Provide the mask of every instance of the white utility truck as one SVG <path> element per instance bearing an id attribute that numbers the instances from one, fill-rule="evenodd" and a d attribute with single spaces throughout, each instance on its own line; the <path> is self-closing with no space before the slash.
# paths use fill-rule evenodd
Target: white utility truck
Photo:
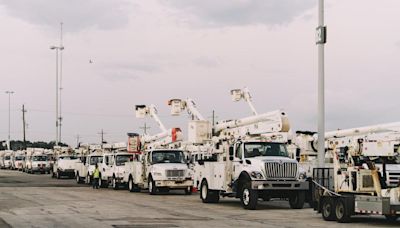
<path id="1" fill-rule="evenodd" d="M 12 161 L 12 167 L 13 169 L 22 171 L 25 163 L 25 152 L 23 151 L 16 151 L 14 154 Z"/>
<path id="2" fill-rule="evenodd" d="M 53 168 L 52 177 L 59 179 L 62 177 L 74 178 L 75 176 L 75 169 L 78 162 L 79 161 L 75 154 L 71 154 L 66 153 L 62 154 L 59 154 L 53 165 Z"/>
<path id="3" fill-rule="evenodd" d="M 246 209 L 256 209 L 259 197 L 267 201 L 272 198 L 289 199 L 290 208 L 299 209 L 303 207 L 306 192 L 310 184 L 299 176 L 298 161 L 289 158 L 286 146 L 288 137 L 289 126 L 286 114 L 279 110 L 258 115 L 253 106 L 253 116 L 235 120 L 223 121 L 212 126 L 209 121 L 199 118 L 189 122 L 189 145 L 185 147 L 198 157 L 195 166 L 196 178 L 200 187 L 200 197 L 204 203 L 215 203 L 219 201 L 220 196 L 241 198 L 242 206 Z M 186 101 L 174 99 L 168 103 L 172 106 L 171 115 L 179 115 L 184 108 L 191 114 L 199 113 L 190 98 Z M 231 90 L 234 102 L 244 98 L 245 94 L 243 90 Z"/>
<path id="4" fill-rule="evenodd" d="M 107 187 L 111 184 L 114 190 L 116 190 L 123 186 L 127 184 L 123 178 L 126 172 L 125 163 L 132 161 L 135 155 L 127 151 L 127 147 L 125 143 L 118 143 L 113 146 L 113 151 L 108 153 L 104 153 L 99 168 L 100 172 L 99 187 Z"/>
<path id="5" fill-rule="evenodd" d="M 156 109 L 154 105 L 147 106 L 143 105 L 136 105 L 136 118 L 142 118 L 149 116 L 155 120 L 161 129 L 161 133 L 152 136 L 146 134 L 142 136 L 135 134 L 128 134 L 129 138 L 129 150 L 136 154 L 133 162 L 124 164 L 129 172 L 125 172 L 124 181 L 128 183 L 128 188 L 131 192 L 140 191 L 140 189 L 148 189 L 150 194 L 155 194 L 159 191 L 167 192 L 172 189 L 181 189 L 185 191 L 185 194 L 191 194 L 193 186 L 193 173 L 189 166 L 185 152 L 177 148 L 182 138 L 181 130 L 178 128 L 167 129 L 158 117 Z"/>
<path id="6" fill-rule="evenodd" d="M 378 143 L 361 138 L 355 142 L 345 137 L 354 134 L 354 132 L 348 131 L 338 131 L 335 137 L 328 139 L 328 148 L 333 158 L 333 168 L 315 168 L 313 177 L 315 185 L 313 189 L 313 195 L 315 200 L 314 209 L 322 213 L 323 220 L 342 222 L 349 222 L 352 215 L 384 215 L 389 220 L 397 220 L 400 215 L 400 187 L 388 187 L 385 181 L 385 161 L 382 165 L 382 170 L 378 170 L 372 158 L 377 157 L 384 161 L 391 157 L 398 157 L 399 153 L 398 146 L 394 146 L 393 142 L 389 141 L 380 141 Z"/>
<path id="7" fill-rule="evenodd" d="M 45 150 L 42 148 L 27 148 L 26 157 L 25 169 L 24 171 L 28 173 L 32 173 L 39 172 L 43 174 L 45 173 L 49 173 L 50 171 L 50 167 L 47 155 L 45 154 Z"/>
<path id="8" fill-rule="evenodd" d="M 81 183 L 83 182 L 87 184 L 91 184 L 93 179 L 93 174 L 95 167 L 96 164 L 99 165 L 102 163 L 103 155 L 103 151 L 99 145 L 90 145 L 89 148 L 85 149 L 85 152 L 83 152 L 80 161 L 78 161 L 77 165 L 75 170 L 77 183 Z"/>
<path id="9" fill-rule="evenodd" d="M 9 150 L 6 150 L 4 154 L 3 161 L 5 170 L 6 169 L 12 169 L 12 161 L 13 151 Z"/>
<path id="10" fill-rule="evenodd" d="M 0 153 L 0 169 L 3 169 L 4 167 L 4 158 L 5 150 L 1 150 Z"/>

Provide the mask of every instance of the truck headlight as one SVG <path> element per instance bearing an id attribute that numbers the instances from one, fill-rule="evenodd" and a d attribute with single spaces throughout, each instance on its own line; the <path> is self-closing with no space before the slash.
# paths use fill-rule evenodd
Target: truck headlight
<path id="1" fill-rule="evenodd" d="M 252 173 L 250 174 L 252 178 L 257 179 L 263 179 L 263 177 L 261 173 L 259 172 L 252 171 L 254 172 L 250 172 Z"/>

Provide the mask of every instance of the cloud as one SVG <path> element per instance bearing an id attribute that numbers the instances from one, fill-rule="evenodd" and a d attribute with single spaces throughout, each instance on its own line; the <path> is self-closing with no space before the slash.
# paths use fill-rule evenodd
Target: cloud
<path id="1" fill-rule="evenodd" d="M 131 4 L 124 0 L 115 0 L 111 1 L 105 0 L 54 0 L 50 1 L 46 0 L 11 0 L 0 0 L 0 5 L 4 6 L 10 15 L 21 19 L 29 23 L 48 26 L 54 26 L 61 22 L 65 23 L 67 32 L 83 30 L 87 28 L 94 27 L 102 29 L 112 29 L 121 27 L 125 25 L 129 22 L 129 14 L 127 10 Z"/>
<path id="2" fill-rule="evenodd" d="M 314 7 L 316 0 L 216 0 L 163 0 L 162 2 L 175 8 L 178 10 L 189 14 L 189 21 L 209 26 L 230 26 L 256 24 L 275 25 L 282 25 L 290 23 L 297 17 L 302 15 L 306 11 Z"/>

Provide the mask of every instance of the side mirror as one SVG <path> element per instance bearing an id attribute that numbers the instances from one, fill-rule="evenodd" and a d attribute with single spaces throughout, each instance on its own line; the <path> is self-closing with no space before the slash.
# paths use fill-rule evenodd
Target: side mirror
<path id="1" fill-rule="evenodd" d="M 229 147 L 229 160 L 232 161 L 234 160 L 234 149 L 231 145 L 231 147 Z"/>

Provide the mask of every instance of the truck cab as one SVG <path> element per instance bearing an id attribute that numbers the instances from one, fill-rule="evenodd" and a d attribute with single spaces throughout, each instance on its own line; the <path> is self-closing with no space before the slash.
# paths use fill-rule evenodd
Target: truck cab
<path id="1" fill-rule="evenodd" d="M 301 178 L 299 174 L 298 162 L 289 157 L 285 143 L 275 142 L 270 142 L 257 140 L 251 141 L 244 141 L 238 140 L 232 144 L 225 146 L 217 161 L 207 161 L 203 163 L 202 167 L 198 167 L 202 170 L 199 174 L 201 198 L 204 203 L 219 202 L 219 196 L 237 197 L 241 199 L 242 206 L 246 209 L 255 209 L 259 198 L 266 200 L 273 198 L 283 199 L 288 198 L 289 202 L 291 208 L 298 209 L 302 208 L 305 200 L 305 191 L 308 190 L 308 182 Z"/>
<path id="2" fill-rule="evenodd" d="M 136 162 L 128 163 L 131 167 L 129 173 L 125 178 L 128 182 L 129 191 L 138 191 L 141 189 L 148 189 L 150 194 L 155 194 L 159 191 L 163 191 L 167 192 L 172 189 L 180 189 L 185 191 L 185 194 L 191 194 L 193 186 L 193 172 L 189 168 L 184 151 L 175 149 L 154 149 L 145 152 L 140 158 L 140 160 Z"/>
<path id="3" fill-rule="evenodd" d="M 11 169 L 12 167 L 12 151 L 6 151 L 4 155 L 4 168 L 7 169 Z"/>
<path id="4" fill-rule="evenodd" d="M 87 185 L 88 184 L 92 183 L 93 178 L 93 174 L 95 167 L 96 164 L 99 165 L 102 163 L 103 157 L 101 152 L 94 152 L 86 156 L 81 157 L 81 160 L 77 162 L 76 173 L 77 183 L 80 183 L 84 181 Z"/>
<path id="5" fill-rule="evenodd" d="M 68 176 L 66 177 L 71 178 L 75 177 L 75 168 L 78 161 L 78 158 L 74 155 L 64 154 L 66 155 L 60 155 L 54 163 L 53 166 L 53 177 L 55 177 L 58 179 L 59 179 L 64 176 Z"/>
<path id="6" fill-rule="evenodd" d="M 39 172 L 43 174 L 45 173 L 49 173 L 50 172 L 50 168 L 48 158 L 45 154 L 41 153 L 33 153 L 29 158 L 26 163 L 26 172 L 31 173 Z"/>
<path id="7" fill-rule="evenodd" d="M 102 187 L 108 187 L 111 182 L 114 189 L 118 189 L 120 185 L 124 185 L 125 184 L 123 180 L 124 175 L 126 171 L 125 163 L 133 160 L 133 154 L 128 152 L 116 152 L 112 153 L 108 153 L 103 155 L 102 162 L 99 167 L 100 171 L 100 175 L 99 184 Z"/>
<path id="8" fill-rule="evenodd" d="M 22 170 L 25 165 L 24 162 L 25 164 L 25 154 L 21 151 L 17 151 L 19 152 L 16 152 L 14 157 L 13 160 L 13 169 Z"/>

